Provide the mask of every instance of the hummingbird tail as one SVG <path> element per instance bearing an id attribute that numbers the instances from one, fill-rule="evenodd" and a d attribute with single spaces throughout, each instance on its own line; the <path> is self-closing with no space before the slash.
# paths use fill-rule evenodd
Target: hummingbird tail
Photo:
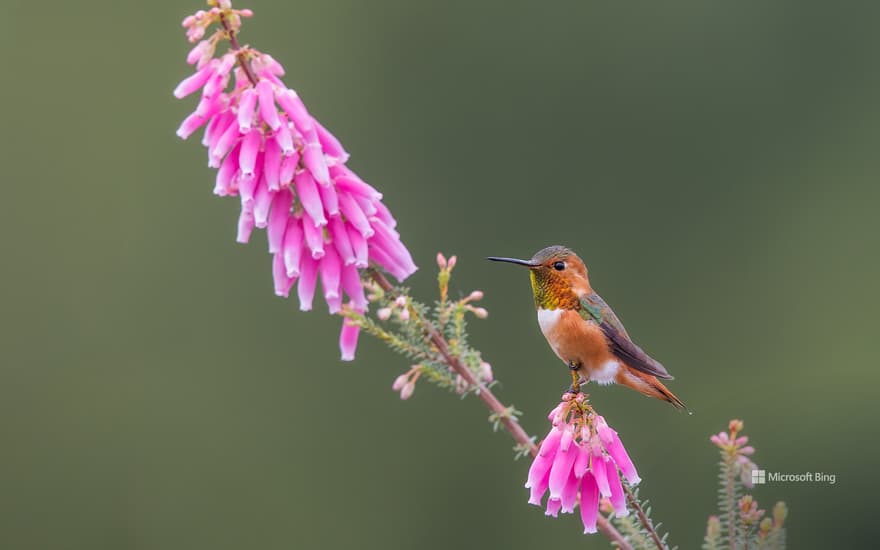
<path id="1" fill-rule="evenodd" d="M 669 402 L 677 409 L 682 410 L 686 410 L 690 412 L 686 405 L 673 393 L 663 384 L 655 378 L 654 382 L 657 392 L 661 394 L 660 398 Z"/>
<path id="2" fill-rule="evenodd" d="M 677 409 L 682 410 L 689 410 L 685 404 L 661 382 L 654 376 L 627 367 L 621 370 L 616 379 L 617 383 L 631 388 L 645 395 L 669 402 Z"/>

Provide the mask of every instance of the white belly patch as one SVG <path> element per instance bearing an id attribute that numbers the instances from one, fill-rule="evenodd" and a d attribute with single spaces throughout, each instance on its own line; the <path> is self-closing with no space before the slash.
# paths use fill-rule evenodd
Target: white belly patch
<path id="1" fill-rule="evenodd" d="M 538 309 L 537 314 L 539 325 L 545 337 L 548 337 L 549 332 L 553 329 L 564 311 L 563 309 Z"/>
<path id="2" fill-rule="evenodd" d="M 602 364 L 600 368 L 593 370 L 590 374 L 590 379 L 601 385 L 607 385 L 615 382 L 615 377 L 620 366 L 617 360 L 609 360 Z"/>

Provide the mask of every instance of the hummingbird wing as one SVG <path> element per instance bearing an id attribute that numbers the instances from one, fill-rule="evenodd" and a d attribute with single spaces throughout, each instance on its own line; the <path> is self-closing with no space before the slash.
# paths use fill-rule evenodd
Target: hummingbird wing
<path id="1" fill-rule="evenodd" d="M 582 318 L 596 322 L 607 338 L 611 352 L 628 366 L 639 371 L 664 379 L 669 379 L 673 378 L 661 364 L 649 356 L 631 340 L 625 328 L 613 311 L 597 293 L 593 292 L 580 298 L 581 309 L 579 312 Z"/>

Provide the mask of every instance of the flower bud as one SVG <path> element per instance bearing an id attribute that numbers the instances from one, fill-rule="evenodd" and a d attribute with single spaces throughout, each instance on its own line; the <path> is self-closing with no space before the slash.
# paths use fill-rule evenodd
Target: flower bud
<path id="1" fill-rule="evenodd" d="M 487 362 L 484 361 L 480 363 L 480 378 L 485 382 L 491 382 L 493 379 L 493 373 L 491 365 Z"/>
<path id="2" fill-rule="evenodd" d="M 719 517 L 713 515 L 708 518 L 707 529 L 707 538 L 711 540 L 720 537 L 721 533 L 721 523 Z"/>
<path id="3" fill-rule="evenodd" d="M 446 268 L 447 264 L 447 260 L 444 255 L 440 252 L 438 252 L 437 255 L 436 259 L 437 263 L 438 266 L 441 270 Z"/>
<path id="4" fill-rule="evenodd" d="M 787 516 L 787 507 L 784 501 L 778 501 L 774 506 L 772 513 L 773 517 L 774 525 L 778 528 L 782 526 Z"/>
<path id="5" fill-rule="evenodd" d="M 405 373 L 398 376 L 394 381 L 392 385 L 392 390 L 400 392 L 409 380 L 409 373 Z"/>
<path id="6" fill-rule="evenodd" d="M 209 42 L 205 41 L 200 41 L 191 50 L 187 55 L 186 62 L 191 65 L 196 64 L 202 57 L 204 53 L 210 46 Z"/>
<path id="7" fill-rule="evenodd" d="M 390 317 L 392 313 L 392 309 L 388 307 L 384 308 L 377 310 L 376 314 L 379 319 L 383 321 L 387 321 Z"/>
<path id="8" fill-rule="evenodd" d="M 488 312 L 485 308 L 468 306 L 467 309 L 473 313 L 477 318 L 484 319 L 488 317 Z"/>
<path id="9" fill-rule="evenodd" d="M 415 387 L 415 383 L 412 381 L 406 383 L 403 387 L 400 392 L 400 399 L 405 400 L 409 399 L 412 395 L 414 391 Z"/>

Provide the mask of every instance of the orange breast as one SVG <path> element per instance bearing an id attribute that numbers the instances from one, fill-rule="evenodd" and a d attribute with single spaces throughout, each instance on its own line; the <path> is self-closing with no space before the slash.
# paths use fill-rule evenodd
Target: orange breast
<path id="1" fill-rule="evenodd" d="M 564 362 L 580 364 L 590 370 L 599 367 L 609 360 L 614 359 L 602 330 L 595 323 L 585 321 L 576 311 L 568 310 L 560 312 L 552 326 L 543 327 L 545 336 L 555 352 Z"/>

